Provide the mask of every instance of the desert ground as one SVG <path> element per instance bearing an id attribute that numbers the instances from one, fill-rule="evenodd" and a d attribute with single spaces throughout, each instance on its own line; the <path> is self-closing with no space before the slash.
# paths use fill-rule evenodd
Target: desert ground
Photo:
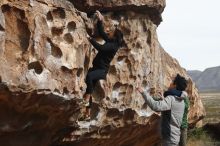
<path id="1" fill-rule="evenodd" d="M 204 92 L 200 93 L 201 98 L 206 110 L 206 116 L 203 121 L 203 125 L 207 124 L 208 123 L 219 123 L 220 121 L 220 91 L 218 92 Z M 199 129 L 189 132 L 189 138 L 188 145 L 186 146 L 220 146 L 220 139 L 212 137 L 209 132 L 208 132 L 202 128 L 199 128 Z"/>

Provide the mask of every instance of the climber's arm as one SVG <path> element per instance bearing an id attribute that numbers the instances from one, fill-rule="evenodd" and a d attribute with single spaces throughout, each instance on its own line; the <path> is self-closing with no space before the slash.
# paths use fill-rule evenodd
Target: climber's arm
<path id="1" fill-rule="evenodd" d="M 143 91 L 142 95 L 145 101 L 150 108 L 155 111 L 163 111 L 170 110 L 171 108 L 171 103 L 172 99 L 171 98 L 173 97 L 169 96 L 168 96 L 162 100 L 156 101 L 147 93 L 144 93 Z"/>
<path id="2" fill-rule="evenodd" d="M 145 92 L 140 88 L 136 89 L 139 91 L 147 104 L 152 110 L 157 111 L 163 111 L 170 110 L 171 108 L 172 96 L 168 96 L 162 100 L 157 101 L 153 99 L 153 97 L 148 94 L 150 93 Z"/>
<path id="3" fill-rule="evenodd" d="M 89 40 L 95 49 L 99 51 L 102 49 L 103 45 L 102 45 L 98 43 L 92 38 L 89 39 Z"/>
<path id="4" fill-rule="evenodd" d="M 106 43 L 103 45 L 102 45 L 98 43 L 92 38 L 90 39 L 89 39 L 91 43 L 94 47 L 96 50 L 100 51 L 109 52 L 114 51 L 115 47 L 116 48 L 114 43 Z"/>
<path id="5" fill-rule="evenodd" d="M 103 23 L 103 22 L 99 20 L 97 23 L 97 25 L 98 31 L 101 36 L 106 42 L 111 41 L 111 40 L 105 32 L 104 30 Z"/>

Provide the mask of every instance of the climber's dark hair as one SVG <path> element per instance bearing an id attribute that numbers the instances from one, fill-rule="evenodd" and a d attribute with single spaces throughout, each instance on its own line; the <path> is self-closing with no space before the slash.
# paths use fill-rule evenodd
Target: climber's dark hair
<path id="1" fill-rule="evenodd" d="M 183 77 L 180 75 L 178 73 L 173 82 L 176 86 L 176 89 L 180 91 L 184 91 L 187 87 L 187 80 Z"/>
<path id="2" fill-rule="evenodd" d="M 123 37 L 123 33 L 120 31 L 122 30 L 120 30 L 116 27 L 114 34 L 115 40 L 119 45 L 120 46 L 122 46 L 124 42 Z"/>

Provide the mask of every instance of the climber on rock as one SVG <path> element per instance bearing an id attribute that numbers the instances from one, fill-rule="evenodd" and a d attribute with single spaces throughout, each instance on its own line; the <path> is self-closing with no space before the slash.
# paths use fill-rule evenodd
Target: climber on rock
<path id="1" fill-rule="evenodd" d="M 171 83 L 168 90 L 164 93 L 164 98 L 161 100 L 157 101 L 152 98 L 149 94 L 148 92 L 144 92 L 142 88 L 138 87 L 137 89 L 142 95 L 147 105 L 153 110 L 159 112 L 161 112 L 161 129 L 162 145 L 165 146 L 178 146 L 179 144 L 180 139 L 181 131 L 180 129 L 183 122 L 183 121 L 185 106 L 184 100 L 187 98 L 187 94 L 185 90 L 187 86 L 187 80 L 183 77 L 178 74 L 177 75 Z"/>
<path id="2" fill-rule="evenodd" d="M 105 43 L 102 45 L 96 42 L 94 38 L 88 37 L 88 39 L 91 43 L 93 46 L 98 52 L 96 56 L 93 61 L 93 67 L 89 69 L 89 70 L 86 77 L 86 86 L 87 84 L 86 92 L 83 97 L 84 101 L 84 105 L 88 108 L 86 108 L 85 118 L 88 119 L 90 118 L 90 110 L 92 101 L 92 97 L 91 95 L 93 92 L 96 83 L 101 79 L 106 79 L 106 76 L 108 72 L 110 64 L 114 57 L 116 53 L 121 47 L 123 43 L 123 35 L 121 31 L 116 27 L 115 26 L 114 31 L 108 31 L 107 34 L 104 30 L 103 25 L 104 18 L 98 10 L 95 14 L 98 19 L 97 26 L 98 31 L 101 37 L 104 39 Z"/>

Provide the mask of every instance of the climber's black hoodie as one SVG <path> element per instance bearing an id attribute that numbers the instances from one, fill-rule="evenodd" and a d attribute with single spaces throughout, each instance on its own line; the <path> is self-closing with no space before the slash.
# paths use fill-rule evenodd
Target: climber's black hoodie
<path id="1" fill-rule="evenodd" d="M 91 43 L 98 52 L 98 53 L 94 59 L 93 62 L 93 68 L 99 69 L 103 69 L 107 71 L 108 71 L 110 64 L 116 53 L 120 47 L 119 43 L 116 41 L 118 40 L 110 39 L 108 36 L 104 31 L 102 22 L 100 21 L 98 21 L 97 26 L 99 33 L 101 36 L 105 41 L 106 42 L 102 45 L 96 42 L 93 38 L 91 39 L 90 40 Z"/>

